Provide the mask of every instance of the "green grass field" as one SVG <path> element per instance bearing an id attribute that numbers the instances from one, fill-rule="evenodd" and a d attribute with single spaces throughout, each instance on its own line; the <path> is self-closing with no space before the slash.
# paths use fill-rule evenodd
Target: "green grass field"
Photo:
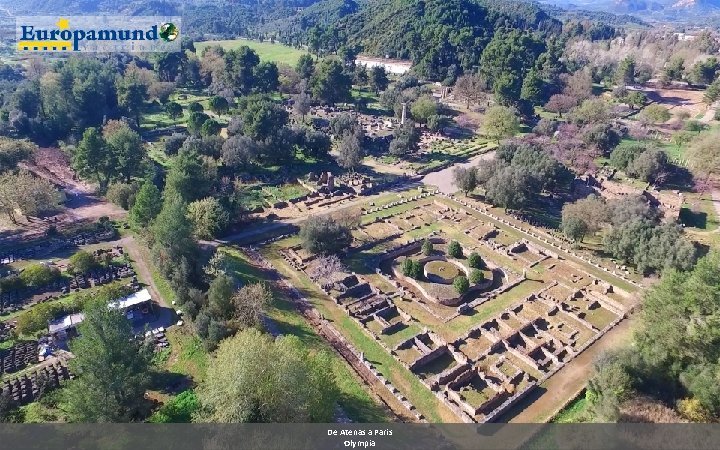
<path id="1" fill-rule="evenodd" d="M 277 43 L 262 42 L 246 39 L 236 39 L 232 40 L 207 41 L 194 43 L 198 54 L 202 53 L 203 48 L 213 45 L 219 45 L 226 50 L 236 49 L 242 46 L 247 46 L 253 49 L 263 61 L 269 61 L 288 64 L 294 66 L 302 55 L 307 54 L 304 50 L 298 49 Z"/>

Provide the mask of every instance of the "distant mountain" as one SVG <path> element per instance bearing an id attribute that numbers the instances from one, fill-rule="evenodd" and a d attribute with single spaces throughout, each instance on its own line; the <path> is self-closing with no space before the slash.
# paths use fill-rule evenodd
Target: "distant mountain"
<path id="1" fill-rule="evenodd" d="M 645 19 L 652 18 L 658 20 L 666 19 L 676 21 L 701 23 L 705 20 L 715 20 L 720 17 L 720 0 L 540 0 L 541 3 L 553 5 L 569 9 L 583 9 L 591 11 L 604 11 L 616 14 L 634 14 Z"/>

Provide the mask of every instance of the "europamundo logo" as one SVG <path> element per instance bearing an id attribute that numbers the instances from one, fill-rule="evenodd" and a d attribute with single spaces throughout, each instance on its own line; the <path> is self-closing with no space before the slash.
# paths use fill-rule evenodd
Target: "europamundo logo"
<path id="1" fill-rule="evenodd" d="M 74 16 L 68 17 L 46 16 L 22 16 L 16 18 L 17 52 L 171 52 L 180 51 L 180 17 L 144 16 Z"/>

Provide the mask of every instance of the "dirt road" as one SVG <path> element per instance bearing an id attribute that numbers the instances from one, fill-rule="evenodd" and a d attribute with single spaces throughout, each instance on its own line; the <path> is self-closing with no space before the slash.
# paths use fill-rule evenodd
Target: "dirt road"
<path id="1" fill-rule="evenodd" d="M 477 156 L 465 163 L 458 163 L 439 171 L 427 174 L 422 180 L 423 183 L 427 185 L 436 186 L 442 193 L 449 194 L 455 193 L 458 189 L 455 185 L 453 179 L 453 172 L 456 167 L 468 168 L 478 165 L 481 161 L 493 159 L 495 155 L 495 151 L 491 151 Z"/>

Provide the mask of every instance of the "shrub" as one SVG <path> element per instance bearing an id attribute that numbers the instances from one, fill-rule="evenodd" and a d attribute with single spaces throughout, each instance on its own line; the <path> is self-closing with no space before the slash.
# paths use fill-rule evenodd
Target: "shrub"
<path id="1" fill-rule="evenodd" d="M 194 112 L 203 112 L 204 110 L 203 106 L 199 103 L 197 102 L 193 102 L 188 105 L 188 109 L 191 113 Z"/>
<path id="2" fill-rule="evenodd" d="M 193 390 L 188 390 L 181 393 L 167 402 L 148 419 L 149 423 L 191 423 L 192 415 L 199 409 L 200 405 L 197 396 Z"/>
<path id="3" fill-rule="evenodd" d="M 461 258 L 463 255 L 462 247 L 460 245 L 457 241 L 453 241 L 449 244 L 448 249 L 448 255 L 454 258 Z"/>
<path id="4" fill-rule="evenodd" d="M 20 277 L 25 285 L 31 287 L 36 287 L 48 285 L 55 280 L 60 277 L 60 272 L 58 268 L 45 264 L 39 263 L 41 264 L 33 264 L 28 266 L 21 272 Z"/>
<path id="5" fill-rule="evenodd" d="M 481 270 L 477 269 L 473 269 L 470 273 L 469 281 L 473 284 L 478 284 L 484 281 L 485 277 L 484 273 Z"/>
<path id="6" fill-rule="evenodd" d="M 301 226 L 300 235 L 303 248 L 312 253 L 335 254 L 339 253 L 349 248 L 352 242 L 352 236 L 350 228 L 348 226 L 341 224 L 330 216 L 314 216 L 305 221 Z"/>
<path id="7" fill-rule="evenodd" d="M 482 268 L 484 264 L 482 259 L 479 254 L 478 254 L 474 252 L 468 256 L 468 263 L 470 267 L 476 269 L 480 269 Z"/>
<path id="8" fill-rule="evenodd" d="M 69 258 L 69 262 L 68 271 L 74 274 L 86 274 L 97 265 L 97 262 L 93 256 L 88 251 L 80 250 L 73 255 Z"/>
<path id="9" fill-rule="evenodd" d="M 139 187 L 134 184 L 118 183 L 114 183 L 109 186 L 106 196 L 109 201 L 125 210 L 129 210 L 133 205 L 135 196 Z"/>
<path id="10" fill-rule="evenodd" d="M 462 295 L 464 294 L 469 290 L 470 286 L 468 279 L 464 276 L 460 276 L 456 277 L 453 282 L 453 286 L 458 294 Z"/>
<path id="11" fill-rule="evenodd" d="M 420 279 L 422 276 L 422 264 L 418 261 L 408 258 L 404 260 L 402 267 L 402 271 L 405 276 L 415 279 Z"/>
<path id="12" fill-rule="evenodd" d="M 432 254 L 433 250 L 433 246 L 432 242 L 428 239 L 425 239 L 422 245 L 422 252 L 425 256 L 429 256 Z"/>

